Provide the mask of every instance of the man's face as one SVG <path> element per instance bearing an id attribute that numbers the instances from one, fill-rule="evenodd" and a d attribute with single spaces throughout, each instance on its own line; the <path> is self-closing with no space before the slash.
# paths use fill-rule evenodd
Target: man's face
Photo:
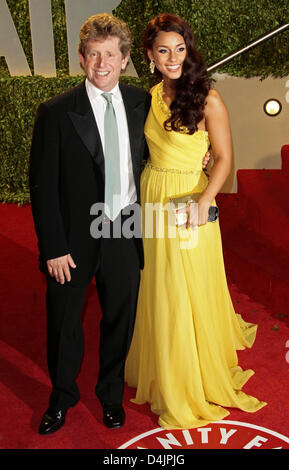
<path id="1" fill-rule="evenodd" d="M 84 58 L 80 52 L 79 54 L 80 62 L 89 81 L 104 92 L 109 92 L 114 88 L 118 81 L 122 69 L 125 69 L 129 58 L 129 54 L 124 58 L 119 48 L 119 38 L 112 36 L 110 36 L 97 41 L 88 40 Z"/>

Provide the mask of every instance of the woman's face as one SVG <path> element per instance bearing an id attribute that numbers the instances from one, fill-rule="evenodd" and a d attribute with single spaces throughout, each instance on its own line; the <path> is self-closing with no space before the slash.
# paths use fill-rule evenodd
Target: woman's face
<path id="1" fill-rule="evenodd" d="M 175 32 L 165 32 L 161 31 L 158 34 L 153 44 L 152 50 L 148 50 L 148 56 L 150 60 L 153 59 L 159 72 L 161 72 L 164 78 L 173 79 L 177 79 L 181 76 L 183 63 L 186 57 L 186 45 L 183 36 Z"/>

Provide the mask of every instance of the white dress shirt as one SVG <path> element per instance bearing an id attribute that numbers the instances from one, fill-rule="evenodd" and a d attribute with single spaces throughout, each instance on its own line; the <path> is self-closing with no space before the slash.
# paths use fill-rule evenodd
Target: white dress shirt
<path id="1" fill-rule="evenodd" d="M 116 115 L 119 140 L 120 162 L 121 194 L 121 209 L 137 201 L 137 197 L 133 173 L 129 135 L 125 109 L 121 93 L 119 87 L 118 83 L 110 92 L 112 95 L 112 101 Z M 104 156 L 105 159 L 104 147 L 104 117 L 107 101 L 102 95 L 103 91 L 96 87 L 86 78 L 86 89 L 94 114 L 101 139 Z"/>

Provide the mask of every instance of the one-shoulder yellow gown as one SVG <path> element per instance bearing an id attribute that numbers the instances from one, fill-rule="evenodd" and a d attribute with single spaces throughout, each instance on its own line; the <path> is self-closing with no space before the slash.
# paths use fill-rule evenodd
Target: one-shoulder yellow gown
<path id="1" fill-rule="evenodd" d="M 191 135 L 172 131 L 166 132 L 162 124 L 168 116 L 169 110 L 162 98 L 162 83 L 152 90 L 152 104 L 145 126 L 145 133 L 150 152 L 150 159 L 142 174 L 141 183 L 141 199 L 143 215 L 143 236 L 145 259 L 145 266 L 142 272 L 134 334 L 126 363 L 125 376 L 128 385 L 136 388 L 136 395 L 132 402 L 139 404 L 150 403 L 152 411 L 159 415 L 159 425 L 167 429 L 187 429 L 206 425 L 210 422 L 225 418 L 230 412 L 223 407 L 238 408 L 247 412 L 254 412 L 267 404 L 244 393 L 241 388 L 253 374 L 253 370 L 243 370 L 238 365 L 237 350 L 252 346 L 255 339 L 257 325 L 245 322 L 234 310 L 228 289 L 224 267 L 219 222 L 210 222 L 195 229 L 178 229 L 173 237 L 169 230 L 170 218 L 163 216 L 164 223 L 160 221 L 170 197 L 191 192 L 202 192 L 208 183 L 207 177 L 202 170 L 202 160 L 209 146 L 208 132 L 200 130 Z M 151 229 L 151 216 L 146 208 L 155 208 L 155 237 Z"/>

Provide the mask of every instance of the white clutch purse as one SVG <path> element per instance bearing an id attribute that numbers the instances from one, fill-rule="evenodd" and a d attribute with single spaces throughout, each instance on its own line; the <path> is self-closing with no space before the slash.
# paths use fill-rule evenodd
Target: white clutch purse
<path id="1" fill-rule="evenodd" d="M 198 211 L 198 202 L 202 194 L 203 193 L 190 193 L 179 196 L 174 197 L 170 197 L 170 201 L 175 219 L 176 226 L 181 227 L 185 227 L 186 225 L 188 216 L 187 209 L 189 205 L 191 213 L 195 217 L 197 217 Z M 219 210 L 217 206 L 210 206 L 208 213 L 208 222 L 215 222 L 219 215 Z"/>

